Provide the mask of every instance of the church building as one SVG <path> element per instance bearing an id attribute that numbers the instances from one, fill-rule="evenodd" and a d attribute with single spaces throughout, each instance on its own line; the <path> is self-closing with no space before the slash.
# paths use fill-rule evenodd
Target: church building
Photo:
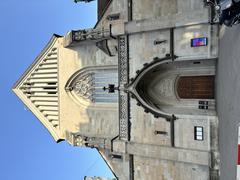
<path id="1" fill-rule="evenodd" d="M 47 129 L 56 142 L 66 141 L 73 146 L 95 148 L 106 162 L 118 180 L 219 180 L 219 174 L 218 119 L 216 111 L 215 91 L 216 83 L 215 79 L 218 54 L 219 27 L 216 21 L 214 10 L 205 4 L 204 0 L 98 0 L 98 20 L 95 26 L 89 29 L 71 30 L 64 36 L 54 34 L 40 54 L 13 87 L 15 93 Z M 91 0 L 76 0 L 90 3 Z M 101 179 L 87 177 L 86 180 Z"/>

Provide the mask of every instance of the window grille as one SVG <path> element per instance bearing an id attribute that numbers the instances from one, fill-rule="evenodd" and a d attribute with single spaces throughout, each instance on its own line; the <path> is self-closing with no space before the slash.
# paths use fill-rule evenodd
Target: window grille
<path id="1" fill-rule="evenodd" d="M 204 140 L 204 136 L 203 127 L 199 126 L 195 126 L 194 129 L 194 139 L 199 141 L 203 141 Z"/>

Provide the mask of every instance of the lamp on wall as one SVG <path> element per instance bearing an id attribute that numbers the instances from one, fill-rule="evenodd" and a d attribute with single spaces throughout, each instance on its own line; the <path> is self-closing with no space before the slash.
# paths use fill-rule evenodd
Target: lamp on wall
<path id="1" fill-rule="evenodd" d="M 119 87 L 115 87 L 115 85 L 113 84 L 109 84 L 108 87 L 105 87 L 104 85 L 103 89 L 104 91 L 108 90 L 109 93 L 115 93 L 115 90 L 119 90 Z"/>

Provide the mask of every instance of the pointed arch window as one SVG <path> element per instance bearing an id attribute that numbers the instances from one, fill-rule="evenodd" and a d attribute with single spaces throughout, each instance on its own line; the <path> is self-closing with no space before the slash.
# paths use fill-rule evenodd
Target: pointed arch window
<path id="1" fill-rule="evenodd" d="M 118 85 L 118 78 L 117 67 L 113 66 L 110 66 L 106 67 L 90 67 L 82 69 L 76 72 L 70 79 L 66 85 L 65 89 L 70 92 L 73 98 L 79 102 L 83 102 L 84 101 L 90 103 L 117 103 L 118 101 L 118 92 L 116 91 L 112 92 L 114 93 L 110 93 L 104 89 L 110 85 L 108 84 L 114 85 L 116 88 Z"/>

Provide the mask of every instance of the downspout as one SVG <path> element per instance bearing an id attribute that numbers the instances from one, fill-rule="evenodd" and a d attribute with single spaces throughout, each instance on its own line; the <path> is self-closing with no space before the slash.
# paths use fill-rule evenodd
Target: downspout
<path id="1" fill-rule="evenodd" d="M 128 0 L 128 21 L 132 21 L 133 19 L 133 15 L 132 10 L 133 12 L 132 6 L 133 8 L 132 3 L 133 5 L 132 0 Z"/>
<path id="2" fill-rule="evenodd" d="M 119 139 L 119 135 L 118 135 L 112 139 L 111 140 L 111 152 L 113 152 L 113 143 L 118 137 Z"/>

